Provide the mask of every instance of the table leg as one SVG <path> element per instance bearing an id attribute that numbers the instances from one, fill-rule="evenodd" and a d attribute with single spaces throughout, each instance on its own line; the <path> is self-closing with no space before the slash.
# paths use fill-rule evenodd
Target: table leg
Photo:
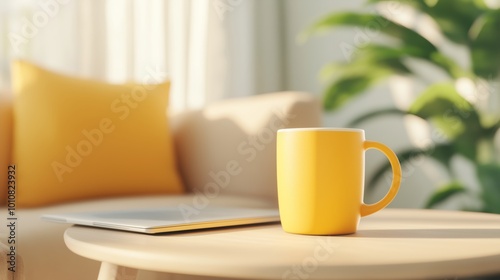
<path id="1" fill-rule="evenodd" d="M 104 261 L 101 265 L 99 273 L 98 280 L 135 280 L 137 276 L 138 270 L 133 268 L 129 268 L 105 262 Z"/>

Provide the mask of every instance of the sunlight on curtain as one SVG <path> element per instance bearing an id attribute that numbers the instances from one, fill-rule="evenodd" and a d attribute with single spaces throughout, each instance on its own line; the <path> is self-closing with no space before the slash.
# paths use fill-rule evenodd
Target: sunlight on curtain
<path id="1" fill-rule="evenodd" d="M 112 82 L 118 83 L 123 81 L 132 75 L 131 68 L 132 60 L 130 59 L 132 52 L 132 35 L 126 30 L 131 30 L 131 21 L 127 20 L 132 15 L 130 1 L 116 0 L 108 0 L 106 3 L 106 10 L 107 14 L 106 19 L 106 33 L 110 35 L 107 36 L 107 47 L 108 79 Z M 109 13 L 113 13 L 113 16 L 109 16 Z"/>
<path id="2" fill-rule="evenodd" d="M 172 69 L 177 69 L 172 74 L 173 81 L 172 85 L 171 106 L 174 108 L 181 108 L 188 105 L 186 105 L 188 98 L 178 93 L 186 93 L 188 86 L 187 72 L 188 72 L 187 58 L 188 50 L 188 31 L 190 27 L 189 16 L 189 1 L 175 0 L 171 0 L 169 3 L 171 8 L 167 14 L 167 23 L 168 33 L 173 38 L 177 39 L 167 44 L 168 54 L 167 58 Z"/>
<path id="3" fill-rule="evenodd" d="M 107 47 L 106 62 L 108 70 L 106 77 L 113 82 L 122 82 L 132 80 L 142 82 L 152 75 L 156 78 L 168 78 L 172 80 L 171 101 L 170 108 L 175 111 L 179 111 L 189 108 L 200 108 L 215 96 L 223 96 L 222 87 L 209 87 L 206 81 L 210 78 L 215 79 L 217 85 L 223 84 L 226 76 L 224 71 L 214 71 L 214 68 L 225 69 L 220 66 L 225 64 L 228 58 L 224 52 L 209 46 L 210 39 L 217 39 L 224 40 L 224 25 L 209 25 L 209 18 L 211 11 L 210 1 L 197 2 L 194 6 L 193 1 L 179 0 L 164 1 L 160 0 L 138 1 L 106 0 L 106 37 Z M 217 64 L 206 65 L 213 57 L 217 57 Z"/>
<path id="4" fill-rule="evenodd" d="M 187 45 L 188 49 L 189 67 L 187 74 L 193 82 L 189 84 L 187 93 L 191 98 L 188 99 L 188 107 L 201 107 L 205 100 L 205 96 L 201 93 L 206 89 L 207 85 L 206 81 L 207 77 L 207 64 L 206 64 L 209 52 L 207 44 L 209 28 L 208 16 L 209 10 L 209 1 L 199 1 L 199 2 L 190 6 L 191 10 L 190 16 L 191 20 L 189 35 L 189 44 Z"/>
<path id="5" fill-rule="evenodd" d="M 100 1 L 74 0 L 16 1 L 1 1 L 0 10 L 0 87 L 9 88 L 9 61 L 14 58 L 23 58 L 59 72 L 116 83 L 135 81 L 151 83 L 160 82 L 168 78 L 172 80 L 171 102 L 170 107 L 175 111 L 199 108 L 212 101 L 235 96 L 241 96 L 282 89 L 281 64 L 281 46 L 279 33 L 278 1 L 259 2 L 240 0 L 104 0 Z M 259 35 L 269 39 L 258 40 Z"/>
<path id="6" fill-rule="evenodd" d="M 177 108 L 187 107 L 188 108 L 200 108 L 206 101 L 209 90 L 206 86 L 207 66 L 206 62 L 210 53 L 207 44 L 209 28 L 207 20 L 208 8 L 209 1 L 198 2 L 195 6 L 192 1 L 176 0 L 170 0 L 169 4 L 171 8 L 167 14 L 169 31 L 168 50 L 169 48 L 168 59 L 173 82 L 172 87 L 172 107 Z M 215 30 L 209 30 L 213 33 L 218 32 Z"/>

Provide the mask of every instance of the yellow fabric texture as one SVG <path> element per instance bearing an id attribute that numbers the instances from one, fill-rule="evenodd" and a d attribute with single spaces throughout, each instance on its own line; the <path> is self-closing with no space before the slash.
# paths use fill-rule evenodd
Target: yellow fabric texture
<path id="1" fill-rule="evenodd" d="M 11 163 L 11 155 L 12 147 L 11 149 L 12 127 L 12 102 L 10 97 L 10 93 L 0 91 L 0 181 L 3 185 L 0 185 L 0 205 L 5 205 L 7 200 L 8 169 L 8 168 Z"/>
<path id="2" fill-rule="evenodd" d="M 44 69 L 25 61 L 15 61 L 12 66 L 14 101 L 14 127 L 13 158 L 17 168 L 17 206 L 22 207 L 32 207 L 69 201 L 102 197 L 163 193 L 181 193 L 184 189 L 176 165 L 172 138 L 167 117 L 167 110 L 170 82 L 153 85 L 141 85 L 137 84 L 117 85 L 66 76 Z"/>

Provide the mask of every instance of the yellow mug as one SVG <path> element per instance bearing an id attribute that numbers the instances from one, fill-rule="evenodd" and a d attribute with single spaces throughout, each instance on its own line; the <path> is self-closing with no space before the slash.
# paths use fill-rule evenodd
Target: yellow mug
<path id="1" fill-rule="evenodd" d="M 277 139 L 277 171 L 279 210 L 282 226 L 285 231 L 291 233 L 317 235 L 337 235 L 355 233 L 361 217 L 377 212 L 387 206 L 395 197 L 399 189 L 402 173 L 400 164 L 397 157 L 393 151 L 385 145 L 378 142 L 365 140 L 364 131 L 360 129 L 334 128 L 291 128 L 278 130 Z M 365 151 L 369 149 L 377 149 L 384 153 L 389 160 L 392 167 L 393 178 L 389 192 L 379 202 L 372 204 L 363 203 Z"/>

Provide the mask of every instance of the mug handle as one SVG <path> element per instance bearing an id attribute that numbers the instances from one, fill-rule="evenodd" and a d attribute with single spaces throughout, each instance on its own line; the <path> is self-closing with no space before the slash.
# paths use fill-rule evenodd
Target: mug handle
<path id="1" fill-rule="evenodd" d="M 391 164 L 393 176 L 392 182 L 389 190 L 387 194 L 379 201 L 373 204 L 367 204 L 363 203 L 361 204 L 360 215 L 363 217 L 374 213 L 386 207 L 395 197 L 399 189 L 401 181 L 402 176 L 402 172 L 400 163 L 395 153 L 389 148 L 385 145 L 381 143 L 373 141 L 365 141 L 363 144 L 363 148 L 365 151 L 371 149 L 376 149 L 380 151 L 385 154 Z"/>

